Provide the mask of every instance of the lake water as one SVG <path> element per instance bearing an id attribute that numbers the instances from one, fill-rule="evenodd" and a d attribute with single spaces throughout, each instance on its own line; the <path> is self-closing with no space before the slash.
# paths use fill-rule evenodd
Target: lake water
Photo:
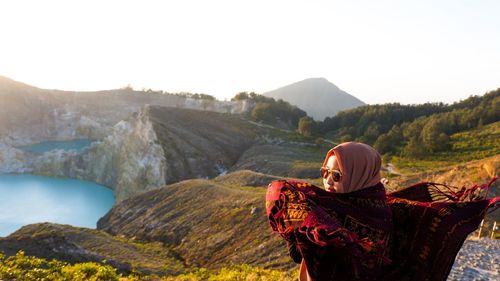
<path id="1" fill-rule="evenodd" d="M 56 149 L 71 150 L 75 150 L 79 152 L 90 146 L 93 140 L 87 139 L 76 139 L 78 140 L 62 141 L 51 141 L 43 142 L 31 145 L 17 147 L 20 149 L 27 151 L 38 153 L 42 153 Z"/>
<path id="2" fill-rule="evenodd" d="M 6 236 L 24 225 L 42 222 L 51 222 L 91 228 L 95 228 L 97 221 L 109 211 L 114 203 L 115 199 L 110 189 L 92 182 L 69 179 L 60 179 L 48 177 L 29 175 L 0 175 L 0 236 Z"/>

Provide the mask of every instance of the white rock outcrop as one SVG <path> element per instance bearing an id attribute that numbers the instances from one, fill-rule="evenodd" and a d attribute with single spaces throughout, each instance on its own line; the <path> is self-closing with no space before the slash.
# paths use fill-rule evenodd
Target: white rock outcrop
<path id="1" fill-rule="evenodd" d="M 158 140 L 149 117 L 147 105 L 138 113 L 134 113 L 129 119 L 118 122 L 112 129 L 111 134 L 99 141 L 92 143 L 91 147 L 87 148 L 83 152 L 59 150 L 53 150 L 42 154 L 30 153 L 0 142 L 0 173 L 31 173 L 42 175 L 80 179 L 92 181 L 109 187 L 114 190 L 115 197 L 120 200 L 137 193 L 154 188 L 160 187 L 165 184 L 165 178 L 166 162 L 162 147 L 158 144 Z M 85 126 L 89 128 L 98 128 L 97 124 L 90 120 L 80 116 L 79 120 L 83 123 L 79 123 L 74 127 Z"/>
<path id="2" fill-rule="evenodd" d="M 21 150 L 8 145 L 4 143 L 0 142 L 0 174 L 7 173 L 25 173 L 33 171 L 31 170 L 29 162 L 29 156 L 25 152 Z"/>
<path id="3" fill-rule="evenodd" d="M 116 196 L 119 200 L 146 190 L 159 187 L 165 184 L 165 172 L 166 162 L 162 147 L 158 143 L 157 137 L 150 120 L 147 105 L 143 110 L 126 121 L 121 121 L 114 126 L 113 133 L 101 141 L 95 144 L 77 160 L 84 163 L 85 171 L 81 171 L 84 177 L 88 177 L 92 178 L 97 182 L 113 188 Z"/>

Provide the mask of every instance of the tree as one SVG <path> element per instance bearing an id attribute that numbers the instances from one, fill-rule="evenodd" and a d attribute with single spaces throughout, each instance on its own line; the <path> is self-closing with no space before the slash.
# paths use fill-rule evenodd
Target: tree
<path id="1" fill-rule="evenodd" d="M 315 125 L 314 120 L 309 117 L 305 116 L 307 117 L 302 117 L 299 119 L 298 128 L 298 132 L 303 135 L 306 136 L 311 136 L 313 133 Z"/>
<path id="2" fill-rule="evenodd" d="M 432 152 L 444 150 L 449 147 L 449 138 L 444 132 L 446 124 L 436 117 L 429 120 L 423 127 L 421 134 L 422 143 L 426 149 L 428 151 Z"/>
<path id="3" fill-rule="evenodd" d="M 271 105 L 268 103 L 262 102 L 258 102 L 253 109 L 251 113 L 251 116 L 254 121 L 260 121 L 273 124 L 276 120 L 271 111 L 270 110 Z"/>
<path id="4" fill-rule="evenodd" d="M 391 151 L 392 150 L 391 143 L 391 139 L 389 135 L 387 134 L 383 134 L 379 136 L 374 144 L 374 147 L 379 153 L 384 154 Z"/>
<path id="5" fill-rule="evenodd" d="M 230 100 L 234 101 L 243 100 L 249 99 L 249 96 L 247 92 L 241 92 L 237 94 Z"/>
<path id="6" fill-rule="evenodd" d="M 420 158 L 425 154 L 425 150 L 417 138 L 412 138 L 404 148 L 403 153 L 405 155 L 412 158 Z"/>

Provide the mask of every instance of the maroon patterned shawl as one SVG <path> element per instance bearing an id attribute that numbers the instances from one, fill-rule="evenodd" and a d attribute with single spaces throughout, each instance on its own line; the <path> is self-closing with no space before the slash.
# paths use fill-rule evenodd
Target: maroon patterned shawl
<path id="1" fill-rule="evenodd" d="M 277 181 L 270 184 L 266 195 L 266 207 L 270 226 L 292 245 L 302 257 L 312 280 L 445 280 L 451 269 L 457 253 L 468 234 L 476 229 L 488 210 L 500 203 L 500 197 L 487 199 L 479 193 L 482 188 L 489 188 L 494 179 L 489 184 L 481 187 L 477 186 L 455 192 L 443 189 L 447 186 L 429 183 L 421 183 L 386 195 L 384 186 L 380 184 L 350 193 L 332 193 L 307 183 L 296 181 Z"/>

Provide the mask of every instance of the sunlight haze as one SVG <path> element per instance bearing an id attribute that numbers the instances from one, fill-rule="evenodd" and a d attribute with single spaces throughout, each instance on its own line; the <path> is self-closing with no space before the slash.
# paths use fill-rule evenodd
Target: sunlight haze
<path id="1" fill-rule="evenodd" d="M 90 91 L 120 88 L 130 84 L 136 89 L 148 88 L 170 92 L 184 91 L 209 94 L 221 99 L 229 99 L 241 91 L 266 92 L 307 78 L 324 77 L 343 90 L 367 103 L 399 102 L 404 103 L 442 102 L 450 103 L 474 95 L 481 95 L 500 86 L 500 2 L 496 1 L 21 1 L 0 1 L 0 75 L 41 88 L 68 90 Z"/>

